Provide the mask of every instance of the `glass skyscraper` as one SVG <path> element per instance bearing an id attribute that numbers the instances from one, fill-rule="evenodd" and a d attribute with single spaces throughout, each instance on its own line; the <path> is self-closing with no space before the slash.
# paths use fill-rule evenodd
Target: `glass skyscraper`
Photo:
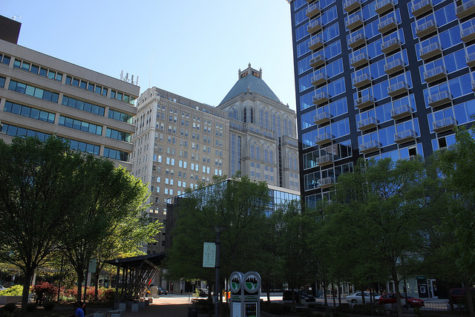
<path id="1" fill-rule="evenodd" d="M 342 173 L 352 171 L 354 164 L 359 157 L 376 158 L 408 159 L 416 155 L 427 156 L 439 149 L 449 146 L 455 142 L 454 127 L 463 125 L 470 126 L 475 119 L 475 76 L 473 72 L 475 65 L 475 0 L 367 0 L 291 0 L 290 4 L 292 21 L 300 165 L 300 183 L 303 203 L 310 208 L 319 200 L 331 194 L 334 185 Z"/>

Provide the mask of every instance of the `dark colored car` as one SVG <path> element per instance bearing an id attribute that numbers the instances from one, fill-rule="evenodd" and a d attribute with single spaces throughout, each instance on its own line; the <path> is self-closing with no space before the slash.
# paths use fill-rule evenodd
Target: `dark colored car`
<path id="1" fill-rule="evenodd" d="M 161 295 L 168 295 L 168 291 L 167 290 L 162 288 L 163 287 L 158 287 L 158 294 Z"/>
<path id="2" fill-rule="evenodd" d="M 449 303 L 451 307 L 452 311 L 453 310 L 453 306 L 454 304 L 461 305 L 459 304 L 465 305 L 466 301 L 466 293 L 465 288 L 453 288 L 449 290 Z M 472 301 L 475 301 L 475 288 L 471 288 Z"/>
<path id="3" fill-rule="evenodd" d="M 397 302 L 397 299 L 395 294 L 386 294 L 380 296 L 378 302 L 380 304 L 393 304 Z M 423 307 L 425 302 L 421 299 L 412 297 L 407 297 L 407 304 L 411 307 L 415 308 L 416 307 Z M 405 297 L 401 295 L 401 304 L 406 307 L 406 301 Z"/>
<path id="4" fill-rule="evenodd" d="M 296 291 L 296 290 L 287 290 L 283 292 L 283 299 L 284 301 L 288 301 L 305 302 L 315 302 L 315 298 L 312 294 L 307 291 L 303 290 Z"/>
<path id="5" fill-rule="evenodd" d="M 206 289 L 201 288 L 199 289 L 198 290 L 199 297 L 207 297 L 208 295 L 208 290 Z"/>

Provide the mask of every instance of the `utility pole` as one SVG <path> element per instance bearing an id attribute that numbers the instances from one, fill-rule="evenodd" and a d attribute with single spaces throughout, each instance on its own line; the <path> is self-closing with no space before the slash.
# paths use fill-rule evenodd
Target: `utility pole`
<path id="1" fill-rule="evenodd" d="M 219 317 L 219 303 L 218 298 L 219 300 L 219 294 L 220 290 L 219 289 L 219 279 L 220 259 L 220 232 L 221 228 L 219 227 L 215 227 L 216 233 L 216 251 L 215 278 L 215 317 Z"/>

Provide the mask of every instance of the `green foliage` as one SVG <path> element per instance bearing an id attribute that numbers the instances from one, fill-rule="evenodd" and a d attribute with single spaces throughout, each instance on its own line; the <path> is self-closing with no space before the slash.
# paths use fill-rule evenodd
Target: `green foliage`
<path id="1" fill-rule="evenodd" d="M 218 183 L 188 194 L 188 198 L 180 199 L 176 217 L 176 225 L 173 231 L 168 235 L 173 236 L 173 243 L 169 255 L 167 264 L 171 278 L 179 278 L 213 280 L 214 270 L 202 268 L 202 262 L 203 242 L 215 242 L 216 233 L 215 228 L 219 228 L 221 232 L 221 272 L 225 277 L 235 270 L 245 271 L 261 269 L 270 260 L 265 249 L 261 247 L 265 242 L 266 238 L 262 233 L 267 224 L 265 210 L 269 200 L 268 190 L 265 183 L 253 183 L 248 178 L 244 177 L 239 180 L 222 181 L 218 179 Z"/>
<path id="2" fill-rule="evenodd" d="M 0 296 L 21 296 L 22 294 L 23 286 L 21 285 L 14 285 L 3 291 L 0 291 Z"/>

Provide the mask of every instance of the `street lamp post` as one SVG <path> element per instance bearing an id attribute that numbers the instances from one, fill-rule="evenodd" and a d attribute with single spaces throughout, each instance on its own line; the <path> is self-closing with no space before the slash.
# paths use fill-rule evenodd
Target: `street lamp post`
<path id="1" fill-rule="evenodd" d="M 219 300 L 218 302 L 219 296 L 219 291 L 220 293 L 219 286 L 219 279 L 220 259 L 220 236 L 221 228 L 219 227 L 215 227 L 216 235 L 216 252 L 215 273 L 215 317 L 219 317 Z"/>

